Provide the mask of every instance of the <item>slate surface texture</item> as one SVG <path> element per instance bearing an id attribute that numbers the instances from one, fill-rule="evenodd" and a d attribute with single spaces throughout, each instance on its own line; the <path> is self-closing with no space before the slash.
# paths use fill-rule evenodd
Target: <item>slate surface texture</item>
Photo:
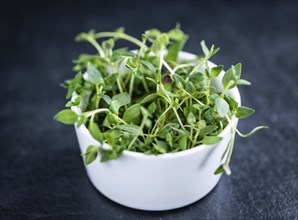
<path id="1" fill-rule="evenodd" d="M 0 60 L 1 64 L 0 87 L 0 219 L 152 219 L 168 220 L 209 219 L 297 219 L 297 181 L 297 15 L 297 1 L 241 1 L 125 1 L 121 2 L 101 1 L 25 1 L 21 3 L 14 1 L 0 1 Z M 91 46 L 83 43 L 75 43 L 73 39 L 78 32 L 94 29 L 98 31 L 112 30 L 123 25 L 127 32 L 138 37 L 144 30 L 155 27 L 165 31 L 175 26 L 176 22 L 180 22 L 183 30 L 191 36 L 185 48 L 186 51 L 197 53 L 201 51 L 199 43 L 202 39 L 221 47 L 221 51 L 211 60 L 228 67 L 239 62 L 243 62 L 243 78 L 252 82 L 252 86 L 240 88 L 243 105 L 250 106 L 257 110 L 255 115 L 240 122 L 239 129 L 244 132 L 249 130 L 254 126 L 262 124 L 269 125 L 271 129 L 262 131 L 247 139 L 237 138 L 231 166 L 233 172 L 232 176 L 223 176 L 218 185 L 208 196 L 193 204 L 177 210 L 162 212 L 145 212 L 124 207 L 113 202 L 101 195 L 89 182 L 81 159 L 78 145 L 73 127 L 61 125 L 52 120 L 53 115 L 64 106 L 66 91 L 59 87 L 60 82 L 73 76 L 71 60 L 84 52 L 95 52 Z"/>

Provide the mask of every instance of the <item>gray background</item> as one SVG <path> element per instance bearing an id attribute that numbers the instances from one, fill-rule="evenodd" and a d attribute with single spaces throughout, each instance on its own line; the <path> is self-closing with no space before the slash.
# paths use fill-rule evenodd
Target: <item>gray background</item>
<path id="1" fill-rule="evenodd" d="M 123 2 L 99 1 L 35 1 L 19 3 L 15 1 L 0 1 L 0 58 L 1 66 L 0 121 L 0 219 L 171 219 L 297 219 L 297 50 L 297 1 L 272 1 L 268 3 L 260 1 L 199 2 L 181 1 L 127 1 Z M 81 158 L 73 127 L 61 125 L 52 120 L 53 115 L 65 105 L 65 91 L 57 85 L 65 79 L 73 76 L 71 60 L 84 52 L 96 52 L 90 45 L 72 41 L 78 32 L 94 29 L 98 31 L 112 30 L 123 25 L 127 32 L 138 37 L 144 30 L 155 27 L 165 31 L 175 26 L 176 21 L 181 23 L 183 30 L 191 36 L 184 50 L 195 53 L 201 53 L 199 42 L 204 38 L 209 45 L 213 43 L 222 49 L 212 60 L 228 67 L 239 62 L 243 62 L 243 78 L 252 82 L 252 86 L 240 88 L 243 104 L 257 110 L 254 116 L 240 121 L 239 128 L 243 133 L 258 125 L 269 125 L 270 129 L 259 132 L 248 139 L 237 138 L 231 165 L 233 173 L 230 177 L 224 175 L 217 186 L 208 196 L 193 204 L 177 210 L 162 212 L 147 212 L 130 209 L 112 202 L 96 191 L 87 178 Z"/>

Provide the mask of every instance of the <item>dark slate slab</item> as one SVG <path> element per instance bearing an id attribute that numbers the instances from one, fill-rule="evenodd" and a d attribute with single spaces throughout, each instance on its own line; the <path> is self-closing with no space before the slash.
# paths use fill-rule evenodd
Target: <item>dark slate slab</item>
<path id="1" fill-rule="evenodd" d="M 1 84 L 0 101 L 0 219 L 168 219 L 297 219 L 297 92 L 297 1 L 275 1 L 266 3 L 261 1 L 229 2 L 146 1 L 127 1 L 119 2 L 97 1 L 36 1 L 20 3 L 16 1 L 0 1 L 0 55 L 1 69 L 0 80 Z M 198 202 L 181 209 L 163 212 L 144 212 L 123 207 L 109 200 L 96 191 L 88 180 L 81 159 L 73 128 L 56 123 L 51 118 L 63 106 L 65 91 L 58 86 L 61 81 L 73 75 L 71 60 L 83 52 L 93 52 L 92 48 L 85 44 L 77 44 L 72 40 L 76 34 L 93 28 L 99 31 L 112 30 L 119 26 L 125 26 L 128 33 L 138 36 L 146 29 L 155 27 L 166 30 L 174 26 L 178 20 L 183 28 L 191 37 L 186 47 L 186 51 L 197 53 L 201 51 L 199 42 L 204 39 L 221 47 L 221 52 L 212 60 L 227 67 L 238 62 L 243 62 L 243 77 L 254 84 L 250 87 L 241 88 L 243 104 L 256 109 L 256 114 L 249 119 L 240 121 L 239 129 L 246 132 L 254 126 L 261 124 L 269 125 L 270 129 L 256 134 L 248 139 L 237 138 L 231 166 L 233 173 L 231 177 L 223 176 L 219 184 L 209 195 Z"/>

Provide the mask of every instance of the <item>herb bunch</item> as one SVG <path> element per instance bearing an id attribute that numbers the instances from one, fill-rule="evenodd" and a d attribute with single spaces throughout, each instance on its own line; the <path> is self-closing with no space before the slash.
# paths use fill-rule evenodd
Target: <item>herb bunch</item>
<path id="1" fill-rule="evenodd" d="M 98 141 L 98 146 L 90 145 L 85 153 L 85 164 L 87 165 L 94 161 L 100 152 L 102 162 L 119 158 L 124 150 L 139 152 L 146 154 L 156 154 L 172 153 L 189 149 L 201 144 L 210 145 L 218 143 L 222 138 L 218 136 L 231 121 L 231 117 L 244 118 L 254 113 L 253 109 L 239 105 L 233 98 L 227 95 L 227 91 L 239 85 L 251 85 L 248 81 L 241 79 L 241 64 L 232 65 L 225 73 L 222 79 L 223 91 L 219 91 L 211 85 L 211 81 L 221 73 L 224 67 L 219 65 L 210 69 L 208 60 L 220 50 L 213 45 L 209 49 L 203 40 L 200 44 L 204 53 L 191 60 L 179 60 L 178 56 L 188 38 L 178 25 L 173 29 L 165 33 L 155 29 L 147 30 L 142 36 L 141 41 L 125 33 L 122 27 L 113 32 L 103 32 L 97 33 L 93 30 L 87 33 L 81 33 L 76 37 L 76 41 L 85 41 L 90 43 L 96 48 L 97 54 L 82 54 L 74 61 L 75 65 L 73 69 L 76 73 L 75 77 L 66 81 L 61 85 L 68 90 L 65 98 L 69 99 L 76 93 L 76 97 L 66 103 L 66 107 L 71 108 L 75 106 L 81 110 L 80 115 L 69 109 L 65 109 L 56 114 L 54 119 L 65 124 L 74 124 L 78 127 L 84 124 L 89 130 L 92 137 Z M 222 157 L 224 162 L 214 173 L 217 174 L 225 171 L 230 174 L 229 164 L 234 145 L 235 133 L 243 137 L 249 136 L 265 126 L 259 126 L 247 134 L 242 134 L 236 127 L 232 127 L 231 134 L 231 139 Z M 119 40 L 125 40 L 139 47 L 134 53 L 126 48 L 115 49 L 115 43 Z M 106 148 L 101 147 L 103 143 L 107 143 L 110 147 Z M 99 44 L 98 42 L 100 38 L 108 38 Z"/>

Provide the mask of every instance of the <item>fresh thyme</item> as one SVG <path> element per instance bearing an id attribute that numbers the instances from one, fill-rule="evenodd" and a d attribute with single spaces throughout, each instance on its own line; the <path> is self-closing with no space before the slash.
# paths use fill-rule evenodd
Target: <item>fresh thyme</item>
<path id="1" fill-rule="evenodd" d="M 65 124 L 75 124 L 79 127 L 84 124 L 89 129 L 91 136 L 99 142 L 97 146 L 89 145 L 85 154 L 85 164 L 87 165 L 93 162 L 100 152 L 102 162 L 119 158 L 124 150 L 139 152 L 146 154 L 158 154 L 171 153 L 186 150 L 202 144 L 211 145 L 218 143 L 222 138 L 218 136 L 229 123 L 232 127 L 231 134 L 231 139 L 222 157 L 223 163 L 214 173 L 218 174 L 222 172 L 231 173 L 229 166 L 234 144 L 235 132 L 244 138 L 267 126 L 257 127 L 247 134 L 243 134 L 231 124 L 231 117 L 244 118 L 254 113 L 253 109 L 239 105 L 233 98 L 227 95 L 227 91 L 239 85 L 251 85 L 248 81 L 241 79 L 241 64 L 232 65 L 225 73 L 222 80 L 223 90 L 219 91 L 211 85 L 211 81 L 221 73 L 224 67 L 220 65 L 210 69 L 207 61 L 220 50 L 213 45 L 209 49 L 204 41 L 200 42 L 204 54 L 191 61 L 178 60 L 178 56 L 188 38 L 178 25 L 168 32 L 163 33 L 156 29 L 147 30 L 142 36 L 141 41 L 125 33 L 122 27 L 113 32 L 106 32 L 96 33 L 92 31 L 80 34 L 76 37 L 76 41 L 85 41 L 90 43 L 96 48 L 97 54 L 81 54 L 75 62 L 74 70 L 76 74 L 73 79 L 67 80 L 61 85 L 68 89 L 66 98 L 70 99 L 75 92 L 78 97 L 66 103 L 66 108 L 55 115 L 54 119 Z M 125 40 L 135 44 L 139 49 L 135 52 L 130 51 L 126 48 L 115 49 L 115 43 L 119 40 Z M 81 109 L 82 113 L 78 114 L 69 109 L 75 105 Z M 101 147 L 105 141 L 111 147 L 107 149 Z M 98 38 L 107 38 L 107 40 L 98 43 Z M 86 72 L 86 77 L 82 74 Z"/>

